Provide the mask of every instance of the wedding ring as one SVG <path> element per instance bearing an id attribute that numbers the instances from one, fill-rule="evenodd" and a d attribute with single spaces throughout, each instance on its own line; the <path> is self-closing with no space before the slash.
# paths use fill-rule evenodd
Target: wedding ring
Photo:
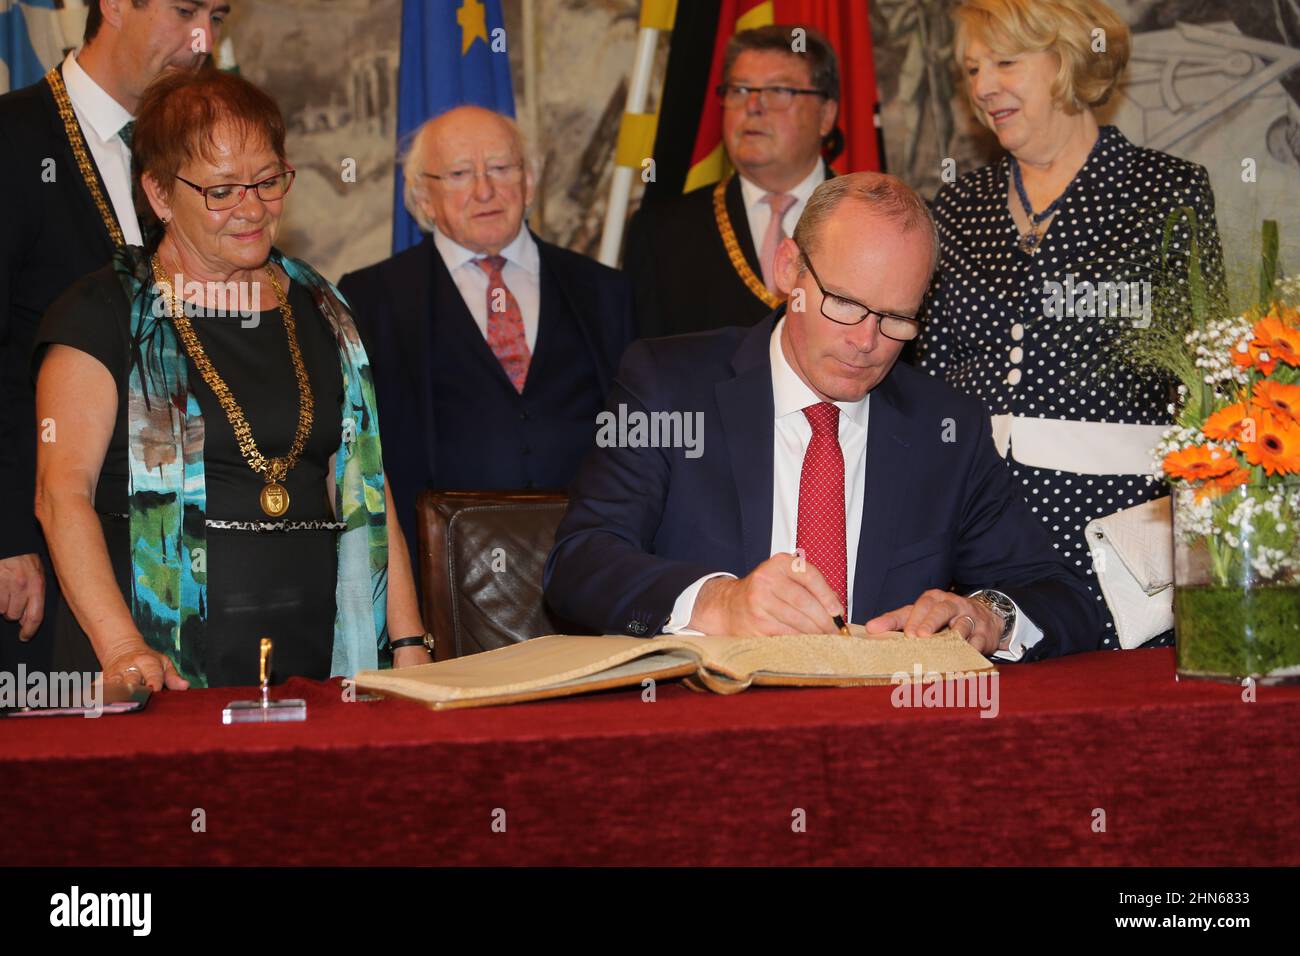
<path id="1" fill-rule="evenodd" d="M 969 641 L 976 629 L 976 623 L 973 617 L 967 614 L 962 614 L 950 623 L 950 627 L 955 629 L 955 624 L 963 618 L 970 621 L 971 625 L 971 629 L 967 634 L 963 635 L 963 639 Z"/>
<path id="2" fill-rule="evenodd" d="M 134 672 L 140 676 L 141 680 L 143 680 L 143 673 L 140 668 L 132 664 L 122 671 L 123 682 L 126 682 L 126 675 L 132 672 Z"/>

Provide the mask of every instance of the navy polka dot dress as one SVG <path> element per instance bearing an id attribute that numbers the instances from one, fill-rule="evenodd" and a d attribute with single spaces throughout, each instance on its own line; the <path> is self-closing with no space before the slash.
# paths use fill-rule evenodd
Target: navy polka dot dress
<path id="1" fill-rule="evenodd" d="M 1112 125 L 1100 129 L 1100 142 L 1075 179 L 1034 255 L 1021 251 L 1019 231 L 1007 206 L 1011 169 L 1009 157 L 970 173 L 939 191 L 933 210 L 941 241 L 941 265 L 926 303 L 926 323 L 917 350 L 917 365 L 985 403 L 993 414 L 1093 422 L 1154 425 L 1169 424 L 1170 382 L 1125 363 L 1115 341 L 1127 322 L 1141 321 L 1141 314 L 1115 315 L 1113 303 L 1101 317 L 1067 293 L 1101 281 L 1126 282 L 1136 291 L 1145 279 L 1155 296 L 1185 297 L 1190 227 L 1180 219 L 1162 255 L 1166 218 L 1181 205 L 1195 210 L 1202 263 L 1212 290 L 1222 289 L 1222 257 L 1214 217 L 1214 198 L 1205 168 L 1166 154 L 1134 146 Z M 1014 447 L 1006 462 L 1031 509 L 1043 522 L 1062 556 L 1085 575 L 1106 624 L 1102 647 L 1118 648 L 1114 626 L 1094 576 L 1083 529 L 1088 521 L 1166 494 L 1164 485 L 1133 474 L 1086 474 L 1038 469 L 1014 460 Z M 1070 310 L 1059 308 L 1063 295 L 1077 306 Z M 1150 643 L 1169 643 L 1171 632 Z"/>

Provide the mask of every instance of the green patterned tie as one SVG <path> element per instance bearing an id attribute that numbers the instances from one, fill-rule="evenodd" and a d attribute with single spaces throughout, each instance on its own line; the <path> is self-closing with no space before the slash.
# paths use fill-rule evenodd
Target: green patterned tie
<path id="1" fill-rule="evenodd" d="M 135 124 L 135 120 L 130 120 L 120 129 L 118 135 L 130 150 L 132 147 L 132 141 Z"/>

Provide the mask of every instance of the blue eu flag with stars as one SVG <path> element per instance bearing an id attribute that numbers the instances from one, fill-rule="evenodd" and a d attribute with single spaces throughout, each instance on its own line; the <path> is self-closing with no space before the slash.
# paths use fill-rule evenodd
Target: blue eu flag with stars
<path id="1" fill-rule="evenodd" d="M 459 105 L 473 104 L 514 116 L 514 101 L 501 0 L 403 0 L 397 112 L 398 147 L 404 146 L 412 133 L 426 120 Z M 395 175 L 393 250 L 395 254 L 421 241 L 420 230 L 403 205 L 404 181 L 400 163 Z"/>
<path id="2" fill-rule="evenodd" d="M 27 86 L 39 80 L 46 71 L 39 58 L 30 33 L 29 19 L 36 18 L 42 26 L 48 26 L 55 15 L 55 0 L 0 0 L 0 93 Z"/>

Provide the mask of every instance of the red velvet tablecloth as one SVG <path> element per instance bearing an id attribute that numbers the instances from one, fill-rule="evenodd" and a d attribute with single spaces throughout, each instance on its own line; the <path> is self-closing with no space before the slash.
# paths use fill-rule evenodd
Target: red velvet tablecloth
<path id="1" fill-rule="evenodd" d="M 1171 649 L 1097 653 L 1001 670 L 997 718 L 980 718 L 978 709 L 895 708 L 892 688 L 752 689 L 728 698 L 661 684 L 652 703 L 636 689 L 506 707 L 436 712 L 403 701 L 344 702 L 339 683 L 293 680 L 275 693 L 309 700 L 309 719 L 301 724 L 221 726 L 222 706 L 252 692 L 227 689 L 155 694 L 144 713 L 109 717 L 0 720 L 0 864 L 579 864 L 1204 865 L 1299 864 L 1300 688 L 1257 687 L 1251 703 L 1238 686 L 1175 680 Z"/>

